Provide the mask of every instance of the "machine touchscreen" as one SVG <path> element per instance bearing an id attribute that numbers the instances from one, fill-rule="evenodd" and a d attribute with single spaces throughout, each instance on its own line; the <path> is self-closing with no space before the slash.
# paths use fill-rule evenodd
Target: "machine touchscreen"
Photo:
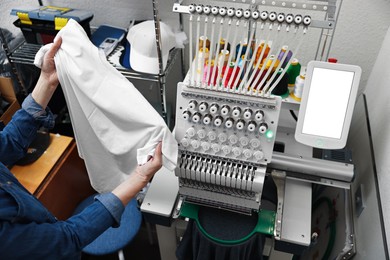
<path id="1" fill-rule="evenodd" d="M 345 146 L 352 116 L 361 74 L 361 68 L 357 66 L 351 65 L 316 61 L 312 61 L 308 63 L 305 82 L 295 135 L 296 141 L 313 147 L 327 149 L 341 149 Z"/>

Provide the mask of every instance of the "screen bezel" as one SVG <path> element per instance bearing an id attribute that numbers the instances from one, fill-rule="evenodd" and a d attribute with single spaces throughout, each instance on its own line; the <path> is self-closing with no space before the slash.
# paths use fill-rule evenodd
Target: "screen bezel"
<path id="1" fill-rule="evenodd" d="M 322 61 L 310 61 L 307 67 L 305 81 L 303 89 L 301 101 L 295 134 L 295 139 L 299 142 L 306 145 L 318 148 L 327 149 L 341 149 L 345 147 L 347 139 L 352 116 L 357 94 L 361 75 L 361 69 L 359 66 L 344 64 L 324 62 Z M 316 68 L 320 68 L 339 71 L 353 72 L 354 76 L 352 81 L 350 93 L 346 109 L 344 122 L 340 138 L 334 138 L 311 134 L 303 133 L 303 129 L 305 122 L 305 118 L 311 86 L 312 85 L 313 73 Z M 329 105 L 332 105 L 332 100 L 329 100 Z"/>

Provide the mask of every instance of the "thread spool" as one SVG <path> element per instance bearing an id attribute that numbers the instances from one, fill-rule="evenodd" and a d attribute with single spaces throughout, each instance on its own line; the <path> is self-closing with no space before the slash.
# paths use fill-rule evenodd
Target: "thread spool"
<path id="1" fill-rule="evenodd" d="M 236 45 L 235 59 L 238 60 L 242 57 L 241 56 L 245 54 L 248 47 L 248 44 L 246 39 L 244 42 L 243 40 L 243 42 Z M 250 57 L 252 53 L 252 50 L 250 50 L 248 56 Z M 242 45 L 241 53 L 239 53 L 240 47 Z"/>
<path id="2" fill-rule="evenodd" d="M 227 45 L 226 48 L 226 50 L 230 52 L 230 43 L 225 40 L 227 39 L 221 38 L 219 43 L 220 45 L 220 50 L 223 51 L 225 47 L 225 45 Z"/>
<path id="3" fill-rule="evenodd" d="M 200 36 L 199 39 L 199 50 L 203 48 L 204 46 L 204 41 L 205 43 L 205 49 L 206 47 L 209 51 L 210 47 L 210 40 L 205 36 Z"/>
<path id="4" fill-rule="evenodd" d="M 254 88 L 253 89 L 261 91 L 260 90 L 262 89 L 258 89 L 259 87 L 259 85 L 265 76 L 268 70 L 269 69 L 272 62 L 271 60 L 271 62 L 267 62 L 266 66 L 263 71 L 260 77 L 256 83 L 255 85 L 255 83 L 256 79 L 261 71 L 262 65 L 261 63 L 257 69 L 256 69 L 254 78 L 253 79 L 250 85 Z"/>
<path id="5" fill-rule="evenodd" d="M 288 81 L 288 75 L 289 74 L 285 73 L 282 78 L 279 82 L 274 89 L 271 94 L 275 95 L 280 96 L 283 98 L 285 98 L 289 96 Z M 276 81 L 283 72 L 283 70 L 284 69 L 280 68 L 277 73 L 277 75 L 274 79 L 271 85 Z"/>
<path id="6" fill-rule="evenodd" d="M 291 63 L 289 67 L 287 69 L 286 73 L 287 73 L 289 77 L 288 83 L 288 87 L 294 87 L 296 79 L 300 74 L 301 68 L 301 66 L 298 59 L 294 58 Z"/>
<path id="7" fill-rule="evenodd" d="M 231 53 L 227 50 L 223 50 L 219 53 L 218 57 L 217 70 L 218 70 L 220 75 L 217 74 L 219 73 L 215 73 L 219 78 L 223 78 L 222 77 L 221 73 L 222 74 L 224 70 L 223 68 L 226 68 L 228 61 L 229 57 L 229 53 Z"/>
<path id="8" fill-rule="evenodd" d="M 282 65 L 282 68 L 285 69 L 293 54 L 291 50 L 289 50 L 285 59 Z"/>
<path id="9" fill-rule="evenodd" d="M 235 64 L 234 62 L 231 62 L 229 65 L 227 72 L 226 71 L 227 75 L 226 78 L 224 82 L 224 86 L 227 87 L 231 77 L 233 77 L 233 78 L 232 82 L 234 83 L 238 75 L 239 69 L 236 69 L 235 73 L 233 76 L 233 72 Z M 223 69 L 223 73 L 225 73 L 226 65 Z M 229 88 L 235 88 L 234 84 Z M 224 75 L 221 76 L 224 77 Z"/>
<path id="10" fill-rule="evenodd" d="M 261 43 L 257 51 L 255 60 L 255 64 L 257 64 L 258 60 L 259 59 L 265 44 L 263 43 Z M 269 53 L 270 49 L 270 48 L 267 43 L 265 48 L 263 56 L 261 61 L 260 62 L 261 65 L 267 57 Z"/>
<path id="11" fill-rule="evenodd" d="M 206 84 L 215 86 L 218 73 L 218 68 L 217 66 L 216 71 L 213 78 L 213 72 L 215 64 L 215 61 L 213 60 L 212 59 L 209 67 L 209 60 L 206 60 L 206 62 L 204 66 L 204 69 L 203 82 L 208 83 Z M 208 77 L 210 79 L 207 81 Z M 209 75 L 211 76 L 208 76 Z"/>
<path id="12" fill-rule="evenodd" d="M 197 58 L 196 56 L 195 59 L 197 63 L 197 68 L 196 75 L 197 73 L 196 81 L 199 82 L 202 78 L 203 75 L 201 75 L 202 73 L 202 67 L 203 69 L 206 62 L 206 60 L 208 60 L 209 55 L 209 51 L 206 47 L 205 51 L 203 48 L 200 48 L 197 54 Z"/>
<path id="13" fill-rule="evenodd" d="M 295 83 L 294 90 L 290 95 L 293 99 L 299 102 L 301 101 L 302 94 L 305 80 L 305 74 L 303 73 L 296 77 Z"/>
<path id="14" fill-rule="evenodd" d="M 227 50 L 223 50 L 219 53 L 218 58 L 218 67 L 221 67 L 226 66 L 229 58 L 229 53 L 231 53 Z"/>
<path id="15" fill-rule="evenodd" d="M 275 63 L 275 67 L 277 67 L 280 63 L 280 62 L 283 58 L 283 57 L 285 54 L 287 50 L 288 46 L 283 46 L 280 51 L 277 57 L 277 59 Z"/>
<path id="16" fill-rule="evenodd" d="M 246 60 L 245 59 L 245 55 L 243 55 L 245 54 L 241 55 L 240 59 L 238 61 L 238 65 L 239 69 L 241 67 L 243 67 L 243 70 L 245 65 Z"/>
<path id="17" fill-rule="evenodd" d="M 278 62 L 276 60 L 273 67 L 271 68 L 271 66 L 273 62 L 275 59 L 275 55 L 270 55 L 270 56 L 266 64 L 266 69 L 268 70 L 270 67 L 272 70 L 273 71 L 274 71 Z"/>

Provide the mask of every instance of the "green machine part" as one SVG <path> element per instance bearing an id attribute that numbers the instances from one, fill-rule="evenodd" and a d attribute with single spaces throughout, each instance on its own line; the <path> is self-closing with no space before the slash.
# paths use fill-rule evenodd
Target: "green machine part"
<path id="1" fill-rule="evenodd" d="M 276 214 L 274 211 L 266 210 L 259 210 L 258 215 L 258 219 L 257 224 L 253 230 L 246 236 L 240 239 L 236 240 L 224 240 L 216 238 L 207 233 L 200 223 L 198 218 L 199 206 L 194 204 L 184 202 L 182 205 L 181 210 L 180 216 L 185 218 L 189 218 L 195 220 L 200 231 L 208 238 L 213 241 L 221 244 L 230 245 L 238 244 L 243 242 L 247 240 L 256 233 L 260 233 L 268 235 L 274 235 L 274 226 Z"/>

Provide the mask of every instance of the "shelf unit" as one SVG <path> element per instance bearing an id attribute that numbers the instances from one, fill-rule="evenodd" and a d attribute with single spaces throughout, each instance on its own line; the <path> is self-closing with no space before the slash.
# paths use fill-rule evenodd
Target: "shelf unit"
<path id="1" fill-rule="evenodd" d="M 168 123 L 166 92 L 166 78 L 171 70 L 175 61 L 180 54 L 182 62 L 183 58 L 183 53 L 178 49 L 174 49 L 170 51 L 169 57 L 166 68 L 163 69 L 161 40 L 160 21 L 158 10 L 158 0 L 152 0 L 153 8 L 153 16 L 155 28 L 157 51 L 159 63 L 159 74 L 152 74 L 140 73 L 136 71 L 119 66 L 111 61 L 112 53 L 107 57 L 108 61 L 123 75 L 128 79 L 136 79 L 155 82 L 158 87 L 161 107 L 161 111 L 159 111 L 164 120 Z M 9 49 L 5 41 L 5 52 L 11 64 L 20 64 L 33 65 L 35 55 L 42 45 L 36 44 L 32 44 L 24 42 L 12 50 Z M 15 70 L 15 75 L 23 87 L 23 81 Z M 180 26 L 182 30 L 181 14 L 180 16 Z M 40 6 L 43 6 L 42 1 L 38 1 Z M 114 53 L 118 50 L 119 46 L 112 52 Z M 182 72 L 182 77 L 184 77 L 183 70 Z"/>

